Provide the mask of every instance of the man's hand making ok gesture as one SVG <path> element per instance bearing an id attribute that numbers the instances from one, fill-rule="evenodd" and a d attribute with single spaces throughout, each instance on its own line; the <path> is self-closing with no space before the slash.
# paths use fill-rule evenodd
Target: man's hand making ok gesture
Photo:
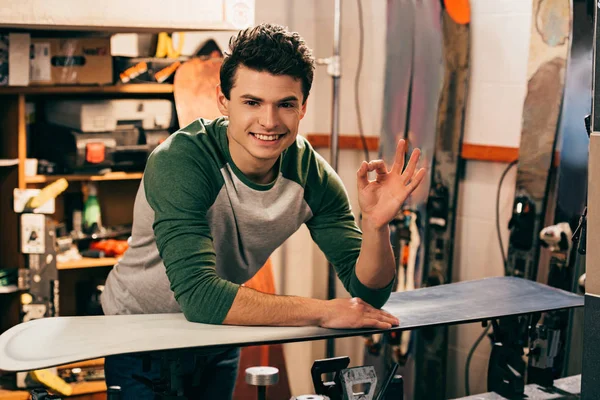
<path id="1" fill-rule="evenodd" d="M 400 140 L 397 146 L 393 167 L 389 172 L 383 160 L 375 160 L 368 163 L 364 160 L 357 172 L 358 198 L 364 221 L 368 220 L 373 227 L 380 228 L 386 225 L 397 215 L 406 199 L 417 187 L 424 178 L 426 172 L 423 167 L 416 172 L 416 167 L 420 154 L 419 148 L 414 150 L 405 169 L 404 164 L 406 149 L 406 140 Z M 376 180 L 369 181 L 368 174 L 371 170 L 376 172 Z"/>

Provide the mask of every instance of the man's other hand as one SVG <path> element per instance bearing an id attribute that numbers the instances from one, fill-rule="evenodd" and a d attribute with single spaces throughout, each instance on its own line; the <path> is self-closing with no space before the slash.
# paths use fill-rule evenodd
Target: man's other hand
<path id="1" fill-rule="evenodd" d="M 359 298 L 353 298 L 349 299 L 335 299 L 327 301 L 323 316 L 320 321 L 319 325 L 326 328 L 346 329 L 369 328 L 388 329 L 399 325 L 399 320 L 394 316 L 382 310 L 373 307 Z"/>

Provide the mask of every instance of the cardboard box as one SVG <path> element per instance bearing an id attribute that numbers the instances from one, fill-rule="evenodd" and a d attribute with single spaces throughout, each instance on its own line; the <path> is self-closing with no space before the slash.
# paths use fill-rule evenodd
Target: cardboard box
<path id="1" fill-rule="evenodd" d="M 30 85 L 100 85 L 113 83 L 113 68 L 109 37 L 103 38 L 93 37 L 95 38 L 31 38 Z"/>
<path id="2" fill-rule="evenodd" d="M 0 86 L 27 86 L 29 83 L 29 67 L 28 69 L 29 59 L 30 35 L 27 33 L 9 33 L 0 35 Z"/>

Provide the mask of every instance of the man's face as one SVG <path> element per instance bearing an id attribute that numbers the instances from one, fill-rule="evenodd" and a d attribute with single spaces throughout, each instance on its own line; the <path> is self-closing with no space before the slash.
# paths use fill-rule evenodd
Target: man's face
<path id="1" fill-rule="evenodd" d="M 237 70 L 233 86 L 230 92 L 230 99 L 227 101 L 219 86 L 218 91 L 218 105 L 222 114 L 229 117 L 228 133 L 230 150 L 236 164 L 242 163 L 247 165 L 237 165 L 242 170 L 260 168 L 274 162 L 285 149 L 295 142 L 300 120 L 304 117 L 306 109 L 306 102 L 302 104 L 303 97 L 301 81 L 285 75 L 280 76 L 271 74 L 267 72 L 259 72 L 240 65 Z"/>

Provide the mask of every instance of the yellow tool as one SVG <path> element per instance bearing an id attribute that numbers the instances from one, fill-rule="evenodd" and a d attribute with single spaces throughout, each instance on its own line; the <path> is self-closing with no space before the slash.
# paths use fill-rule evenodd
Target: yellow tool
<path id="1" fill-rule="evenodd" d="M 68 183 L 65 178 L 61 178 L 43 188 L 38 195 L 29 199 L 25 206 L 25 210 L 33 210 L 41 206 L 49 200 L 55 198 L 67 189 Z"/>
<path id="2" fill-rule="evenodd" d="M 67 383 L 61 378 L 47 369 L 40 370 L 35 370 L 30 372 L 31 377 L 35 380 L 43 384 L 51 390 L 57 393 L 65 396 L 69 396 L 72 394 L 73 390 L 72 386 Z"/>
<path id="3" fill-rule="evenodd" d="M 179 37 L 177 49 L 173 49 L 173 44 L 172 35 L 165 32 L 160 32 L 158 35 L 157 47 L 155 55 L 156 58 L 176 58 L 180 56 L 183 49 L 184 39 L 184 33 L 179 33 L 178 35 Z"/>

